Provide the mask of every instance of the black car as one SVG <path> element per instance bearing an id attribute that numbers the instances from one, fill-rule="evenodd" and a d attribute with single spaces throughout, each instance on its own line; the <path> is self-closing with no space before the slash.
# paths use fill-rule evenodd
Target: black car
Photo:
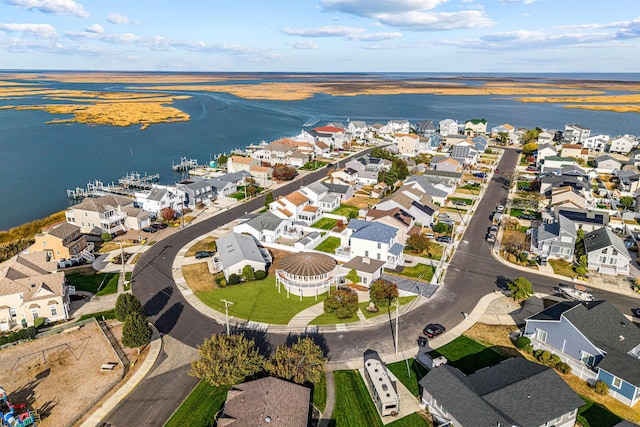
<path id="1" fill-rule="evenodd" d="M 213 256 L 213 252 L 203 251 L 199 251 L 195 253 L 195 258 L 199 259 L 206 258 Z"/>
<path id="2" fill-rule="evenodd" d="M 423 332 L 428 338 L 432 338 L 436 337 L 440 335 L 446 331 L 446 329 L 443 325 L 439 324 L 429 324 L 424 328 Z"/>
<path id="3" fill-rule="evenodd" d="M 150 233 L 154 233 L 158 231 L 159 230 L 151 226 L 150 226 L 142 229 L 142 231 Z"/>
<path id="4" fill-rule="evenodd" d="M 438 242 L 448 244 L 452 242 L 452 240 L 450 236 L 441 236 L 437 238 L 437 240 Z"/>
<path id="5" fill-rule="evenodd" d="M 155 223 L 150 226 L 154 228 L 160 230 L 164 229 L 168 227 L 168 225 L 164 223 Z"/>

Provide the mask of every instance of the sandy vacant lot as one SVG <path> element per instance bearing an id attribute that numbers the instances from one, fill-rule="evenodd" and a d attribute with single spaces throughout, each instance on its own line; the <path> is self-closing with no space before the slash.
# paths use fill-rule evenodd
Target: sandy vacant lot
<path id="1" fill-rule="evenodd" d="M 105 363 L 118 361 L 115 353 L 96 323 L 89 323 L 75 330 L 63 332 L 9 348 L 0 351 L 0 386 L 4 387 L 13 403 L 26 403 L 29 407 L 37 410 L 42 418 L 41 427 L 66 425 L 78 414 L 82 412 L 114 382 L 121 378 L 123 367 L 119 364 L 112 372 L 100 373 L 100 366 Z M 113 334 L 118 337 L 117 331 L 117 327 Z"/>

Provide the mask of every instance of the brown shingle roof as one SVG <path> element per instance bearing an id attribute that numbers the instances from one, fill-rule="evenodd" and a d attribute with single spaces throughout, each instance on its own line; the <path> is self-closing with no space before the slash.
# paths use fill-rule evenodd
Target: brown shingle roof
<path id="1" fill-rule="evenodd" d="M 309 199 L 300 192 L 296 191 L 284 197 L 287 200 L 295 206 L 299 206 L 303 204 L 304 203 L 309 201 Z"/>
<path id="2" fill-rule="evenodd" d="M 79 204 L 72 206 L 70 209 L 84 210 L 96 212 L 102 212 L 122 206 L 126 206 L 134 203 L 134 200 L 129 198 L 118 196 L 107 195 L 96 198 L 86 198 Z"/>
<path id="3" fill-rule="evenodd" d="M 254 160 L 254 159 L 250 157 L 233 156 L 231 157 L 232 163 L 247 164 L 251 164 Z"/>
<path id="4" fill-rule="evenodd" d="M 50 236 L 58 238 L 63 240 L 75 233 L 80 231 L 80 227 L 76 226 L 76 225 L 65 222 L 63 222 L 45 233 Z"/>

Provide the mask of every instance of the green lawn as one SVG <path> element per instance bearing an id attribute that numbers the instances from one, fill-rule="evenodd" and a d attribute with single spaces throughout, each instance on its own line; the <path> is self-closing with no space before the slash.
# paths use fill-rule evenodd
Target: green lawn
<path id="1" fill-rule="evenodd" d="M 331 314 L 324 313 L 314 319 L 309 323 L 312 325 L 324 325 L 356 322 L 360 320 L 360 319 L 357 313 L 352 317 L 345 319 L 338 319 Z M 369 301 L 364 301 L 358 303 L 359 310 L 363 313 L 364 317 L 368 319 L 379 315 L 388 313 L 387 307 L 383 307 L 376 312 L 370 312 L 365 309 L 369 306 Z M 406 296 L 399 298 L 400 305 L 407 304 L 417 298 L 416 296 Z"/>
<path id="2" fill-rule="evenodd" d="M 428 249 L 423 253 L 417 253 L 409 249 L 405 249 L 404 253 L 424 258 L 436 260 L 440 260 L 442 258 L 444 247 L 435 241 L 428 242 Z"/>
<path id="3" fill-rule="evenodd" d="M 422 276 L 421 279 L 423 281 L 429 282 L 433 276 L 435 272 L 435 268 L 433 266 L 420 263 L 416 265 L 411 267 L 404 267 L 402 271 L 399 275 L 415 278 Z"/>
<path id="4" fill-rule="evenodd" d="M 314 161 L 310 162 L 305 163 L 305 165 L 298 169 L 303 170 L 316 170 L 326 166 L 328 164 L 327 162 L 319 161 Z"/>
<path id="5" fill-rule="evenodd" d="M 115 310 L 114 309 L 110 310 L 83 315 L 77 320 L 80 321 L 85 320 L 91 318 L 101 319 L 104 318 L 104 320 L 108 320 L 115 319 Z"/>
<path id="6" fill-rule="evenodd" d="M 333 254 L 338 247 L 340 247 L 341 239 L 337 237 L 328 237 L 327 239 L 322 242 L 317 246 L 314 248 L 315 250 Z"/>
<path id="7" fill-rule="evenodd" d="M 314 297 L 306 297 L 300 301 L 299 296 L 291 294 L 289 299 L 285 288 L 281 285 L 281 293 L 278 293 L 274 276 L 270 276 L 263 280 L 244 283 L 208 291 L 196 292 L 196 296 L 209 306 L 223 313 L 225 312 L 225 306 L 221 300 L 225 299 L 233 303 L 229 308 L 229 315 L 238 318 L 259 322 L 278 324 L 286 324 L 299 312 L 326 299 L 326 293 L 319 296 L 317 301 Z"/>
<path id="8" fill-rule="evenodd" d="M 495 365 L 508 358 L 508 356 L 497 352 L 463 335 L 449 343 L 428 353 L 433 357 L 444 356 L 448 359 L 448 364 L 457 368 L 465 374 L 468 375 L 482 368 Z"/>
<path id="9" fill-rule="evenodd" d="M 98 273 L 98 272 L 86 274 L 84 273 L 75 272 L 73 273 L 66 274 L 66 278 L 71 285 L 75 286 L 76 290 L 84 291 L 92 293 L 97 296 L 107 295 L 117 292 L 117 286 L 119 277 L 119 273 Z"/>
<path id="10" fill-rule="evenodd" d="M 333 414 L 331 420 L 335 426 L 344 427 L 382 427 L 383 425 L 365 384 L 358 371 L 335 371 L 334 375 L 336 394 L 336 402 Z M 389 427 L 420 427 L 430 425 L 417 414 L 415 413 L 386 425 Z"/>
<path id="11" fill-rule="evenodd" d="M 359 307 L 361 311 L 367 319 L 375 317 L 384 314 L 386 315 L 389 312 L 388 307 L 383 307 L 379 308 L 378 312 L 370 312 L 365 309 L 369 306 L 369 301 L 364 301 L 359 303 Z M 399 302 L 401 306 L 409 303 L 417 298 L 417 296 L 414 295 L 410 296 L 399 297 Z M 396 306 L 392 306 L 391 308 L 392 312 Z"/>
<path id="12" fill-rule="evenodd" d="M 612 427 L 621 421 L 623 419 L 612 413 L 605 407 L 592 401 L 584 396 L 580 396 L 586 403 L 578 409 L 577 421 L 582 424 L 583 427 Z"/>
<path id="13" fill-rule="evenodd" d="M 326 405 L 327 387 L 326 378 L 324 374 L 323 374 L 319 383 L 314 384 L 312 394 L 313 392 L 313 405 L 320 411 L 324 412 Z"/>
<path id="14" fill-rule="evenodd" d="M 552 267 L 555 274 L 557 274 L 569 277 L 574 277 L 578 275 L 573 269 L 573 264 L 570 262 L 559 260 L 548 260 L 548 264 Z"/>
<path id="15" fill-rule="evenodd" d="M 341 204 L 339 208 L 338 208 L 332 212 L 331 213 L 344 216 L 348 218 L 350 218 L 352 214 L 358 215 L 359 211 L 359 208 L 357 207 Z"/>
<path id="16" fill-rule="evenodd" d="M 465 198 L 454 197 L 450 197 L 446 199 L 452 203 L 458 202 L 462 202 L 466 204 L 467 205 L 471 205 L 473 204 L 473 200 Z"/>
<path id="17" fill-rule="evenodd" d="M 215 416 L 222 407 L 226 399 L 227 392 L 229 388 L 228 386 L 214 387 L 210 385 L 205 381 L 200 381 L 167 422 L 164 427 L 180 427 L 184 426 L 197 427 L 213 427 L 215 424 Z"/>
<path id="18" fill-rule="evenodd" d="M 419 397 L 419 386 L 418 382 L 429 371 L 414 359 L 408 359 L 409 368 L 411 377 L 409 375 L 407 368 L 407 361 L 403 361 L 387 364 L 387 367 L 396 377 L 414 396 Z"/>
<path id="19" fill-rule="evenodd" d="M 311 225 L 311 227 L 326 230 L 332 230 L 337 224 L 337 220 L 332 218 L 328 218 L 326 217 L 321 219 L 315 223 Z"/>

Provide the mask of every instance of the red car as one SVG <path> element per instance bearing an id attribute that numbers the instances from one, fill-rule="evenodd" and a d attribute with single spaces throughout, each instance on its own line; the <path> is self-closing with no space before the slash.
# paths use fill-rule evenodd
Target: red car
<path id="1" fill-rule="evenodd" d="M 439 324 L 429 324 L 424 328 L 423 333 L 429 338 L 434 338 L 440 335 L 446 331 L 446 329 L 443 325 Z"/>

